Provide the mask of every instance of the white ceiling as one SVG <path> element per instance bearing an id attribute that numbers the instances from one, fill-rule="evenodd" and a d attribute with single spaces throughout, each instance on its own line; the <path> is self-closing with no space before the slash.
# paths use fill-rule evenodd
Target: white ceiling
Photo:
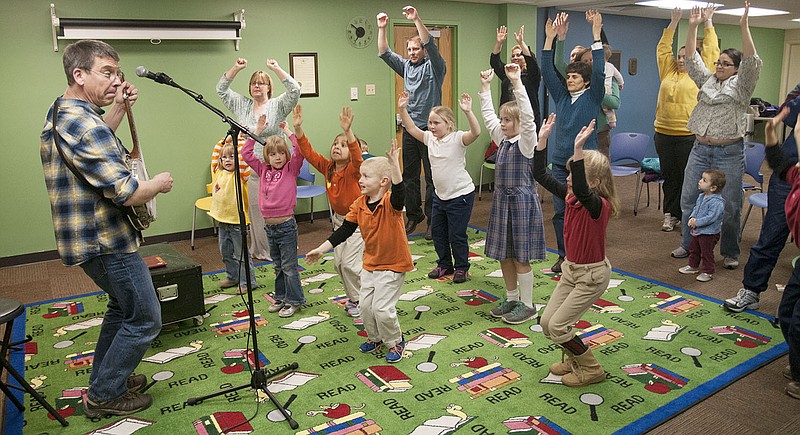
<path id="1" fill-rule="evenodd" d="M 671 15 L 671 10 L 636 5 L 635 2 L 640 0 L 457 0 L 489 4 L 502 4 L 509 3 L 534 5 L 541 8 L 548 7 L 553 7 L 565 10 L 584 11 L 588 9 L 597 9 L 602 13 L 630 16 L 670 19 Z M 790 12 L 789 14 L 767 17 L 750 17 L 750 27 L 761 27 L 783 29 L 800 29 L 800 22 L 790 20 L 800 18 L 800 0 L 751 0 L 751 7 L 757 7 L 781 10 Z M 720 14 L 714 14 L 714 23 L 739 25 L 739 17 Z M 716 3 L 725 4 L 717 10 L 740 8 L 744 6 L 744 0 L 717 0 Z M 684 11 L 684 18 L 688 17 L 688 11 Z"/>

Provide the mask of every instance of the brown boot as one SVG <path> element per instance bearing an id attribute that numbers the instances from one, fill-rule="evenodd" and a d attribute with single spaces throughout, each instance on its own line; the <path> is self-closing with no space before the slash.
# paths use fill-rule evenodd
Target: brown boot
<path id="1" fill-rule="evenodd" d="M 602 382 L 605 378 L 605 371 L 593 355 L 590 348 L 584 354 L 573 356 L 572 372 L 565 374 L 562 378 L 562 383 L 567 386 L 574 387 L 586 386 L 595 383 Z"/>
<path id="2" fill-rule="evenodd" d="M 552 374 L 560 376 L 564 376 L 572 371 L 571 365 L 572 365 L 573 356 L 570 352 L 565 349 L 562 349 L 562 355 L 561 362 L 552 363 L 549 369 Z"/>

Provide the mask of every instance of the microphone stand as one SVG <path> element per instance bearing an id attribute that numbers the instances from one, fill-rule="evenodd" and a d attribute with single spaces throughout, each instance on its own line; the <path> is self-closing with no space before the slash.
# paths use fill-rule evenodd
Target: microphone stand
<path id="1" fill-rule="evenodd" d="M 255 368 L 252 373 L 250 383 L 230 388 L 203 396 L 190 398 L 186 401 L 188 405 L 196 405 L 206 399 L 222 395 L 245 388 L 251 388 L 263 391 L 287 421 L 292 429 L 296 429 L 300 426 L 277 400 L 273 393 L 269 391 L 267 379 L 291 370 L 296 370 L 299 366 L 297 362 L 293 362 L 268 376 L 260 363 L 255 319 L 254 314 L 255 310 L 249 265 L 250 261 L 249 254 L 245 255 L 242 251 L 240 268 L 244 270 L 247 286 L 249 321 L 249 333 L 253 343 L 253 353 Z M 239 133 L 242 132 L 263 145 L 265 141 L 206 101 L 201 94 L 185 88 L 176 83 L 168 76 L 162 74 L 164 79 L 156 81 L 179 89 L 220 117 L 222 121 L 230 126 L 226 138 L 230 136 L 234 144 L 235 180 L 240 232 L 243 252 L 247 249 L 247 231 L 244 211 L 239 163 L 238 144 Z"/>

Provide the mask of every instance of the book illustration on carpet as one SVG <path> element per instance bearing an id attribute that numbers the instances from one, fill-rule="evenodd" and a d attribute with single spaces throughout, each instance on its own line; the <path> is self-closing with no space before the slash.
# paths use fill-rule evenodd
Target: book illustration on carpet
<path id="1" fill-rule="evenodd" d="M 266 291 L 259 291 L 253 306 L 259 353 L 251 348 L 249 314 L 242 296 L 217 287 L 225 272 L 203 276 L 206 321 L 200 326 L 185 321 L 163 329 L 136 370 L 149 378 L 148 391 L 155 401 L 150 408 L 128 418 L 89 419 L 84 416 L 82 397 L 91 373 L 95 345 L 108 297 L 102 292 L 26 306 L 25 321 L 15 322 L 14 341 L 30 335 L 34 338 L 11 357 L 24 372 L 26 377 L 70 421 L 70 433 L 160 434 L 214 433 L 255 416 L 248 424 L 232 429 L 250 433 L 288 433 L 287 424 L 263 391 L 237 390 L 188 407 L 187 399 L 250 383 L 250 371 L 257 360 L 268 375 L 268 388 L 300 424 L 299 434 L 382 433 L 418 434 L 475 433 L 641 433 L 785 352 L 785 342 L 766 316 L 747 311 L 733 315 L 722 310 L 718 301 L 614 270 L 609 288 L 573 328 L 606 370 L 606 381 L 584 388 L 570 389 L 549 373 L 548 366 L 561 359 L 561 347 L 547 339 L 535 320 L 511 326 L 489 313 L 505 296 L 505 286 L 497 262 L 482 256 L 483 232 L 471 234 L 470 278 L 464 283 L 426 278 L 437 258 L 431 242 L 418 237 L 409 245 L 419 270 L 407 273 L 402 296 L 395 308 L 407 346 L 401 362 L 385 364 L 385 348 L 365 355 L 357 347 L 367 338 L 361 319 L 347 316 L 341 281 L 333 269 L 333 260 L 300 269 L 308 302 L 300 312 L 287 319 L 267 311 L 274 274 L 272 264 L 256 266 L 256 277 Z M 30 406 L 21 414 L 12 405 L 5 414 L 7 434 L 54 433 L 57 425 L 42 408 Z M 545 268 L 557 258 L 551 252 L 547 259 L 534 263 L 534 305 L 540 314 L 560 276 Z M 298 370 L 270 377 L 296 361 Z"/>

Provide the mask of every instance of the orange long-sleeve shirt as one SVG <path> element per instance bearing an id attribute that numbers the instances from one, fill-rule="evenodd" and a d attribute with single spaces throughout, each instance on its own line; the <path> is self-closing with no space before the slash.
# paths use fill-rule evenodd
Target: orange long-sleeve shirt
<path id="1" fill-rule="evenodd" d="M 306 135 L 298 139 L 298 145 L 301 152 L 308 162 L 324 176 L 326 181 L 326 188 L 329 202 L 333 211 L 340 215 L 346 215 L 350 209 L 350 205 L 361 195 L 358 183 L 360 176 L 360 167 L 363 160 L 358 140 L 348 144 L 350 156 L 350 161 L 342 171 L 335 171 L 335 163 L 313 149 Z"/>

